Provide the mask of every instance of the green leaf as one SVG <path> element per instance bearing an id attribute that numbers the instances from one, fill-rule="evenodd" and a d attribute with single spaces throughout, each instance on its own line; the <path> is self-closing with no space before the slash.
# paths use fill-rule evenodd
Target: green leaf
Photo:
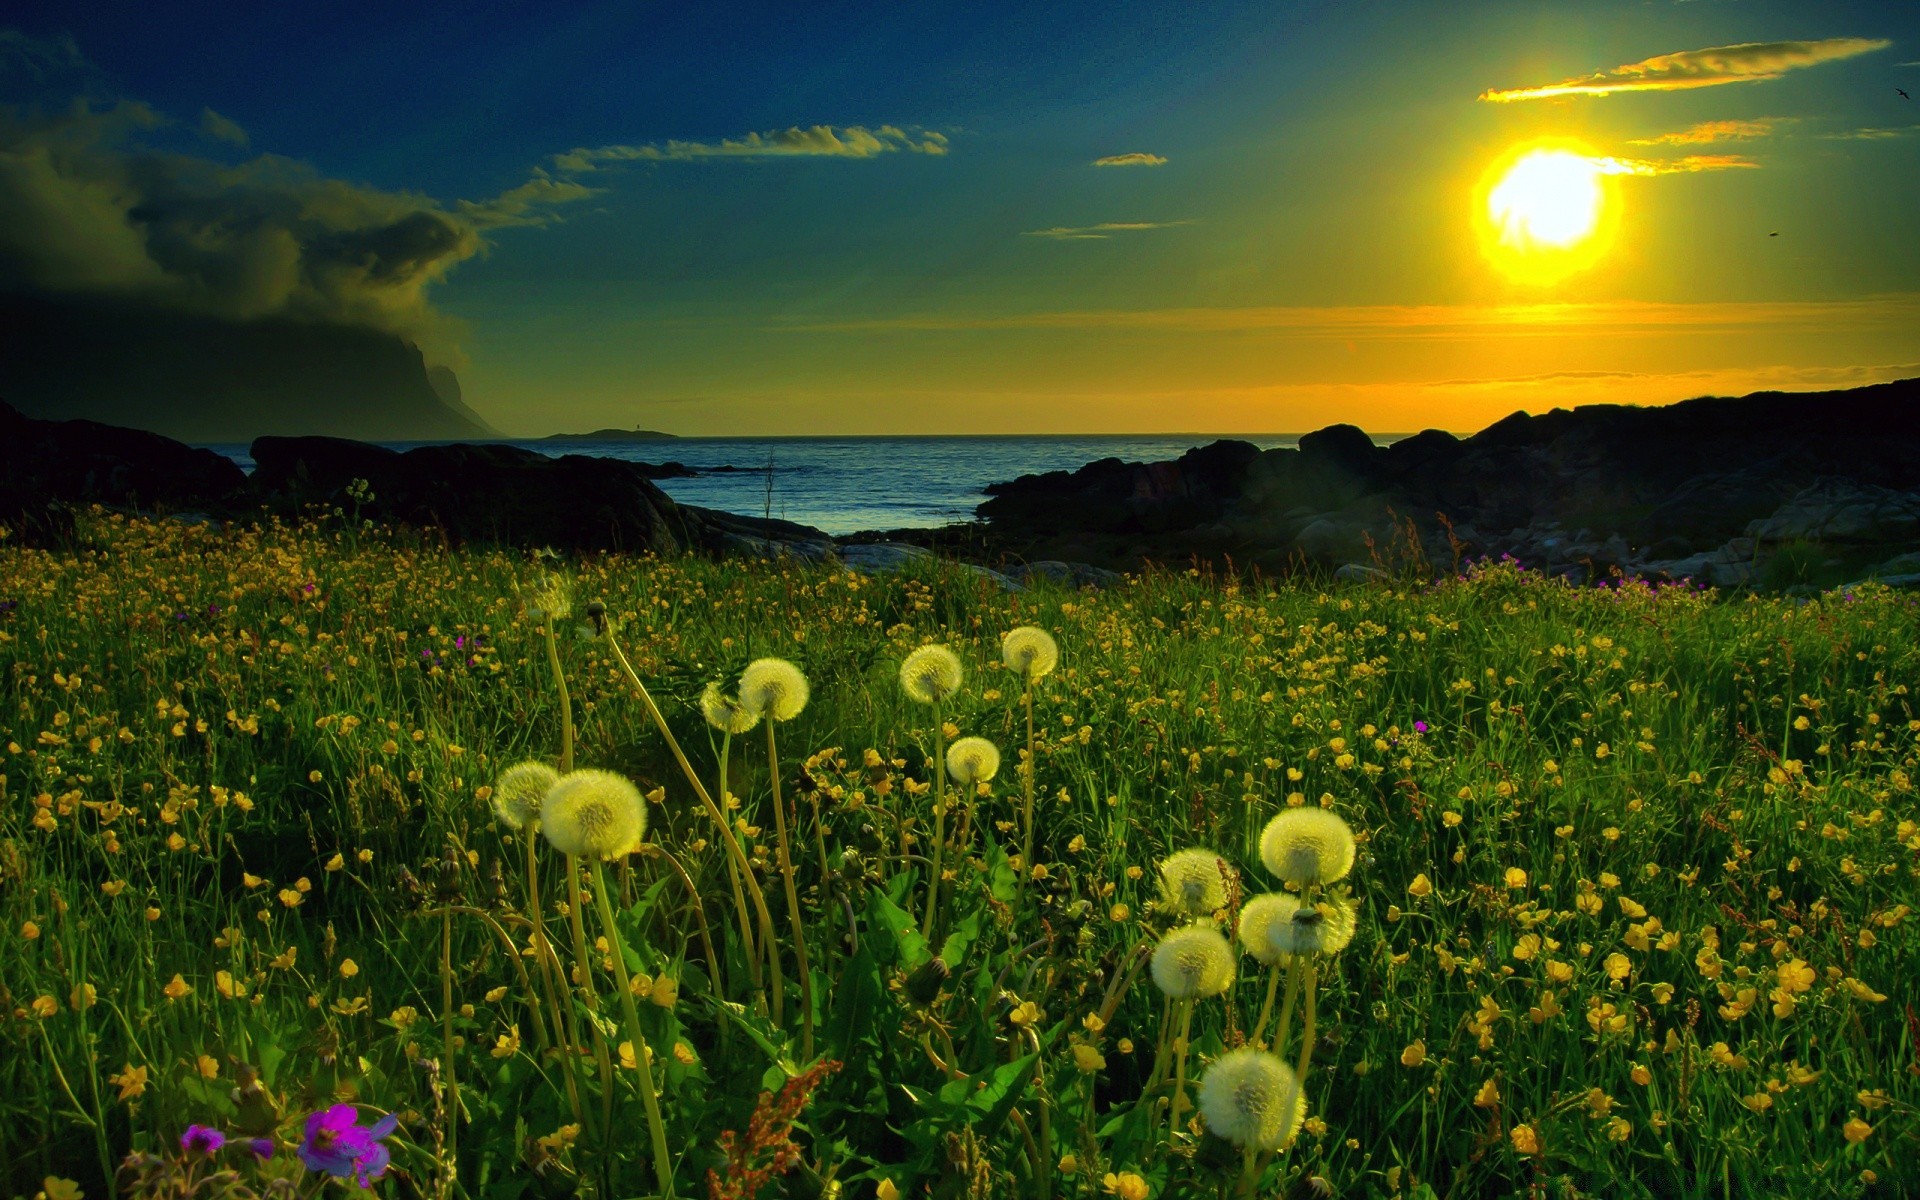
<path id="1" fill-rule="evenodd" d="M 906 970 L 911 971 L 929 962 L 932 956 L 926 940 L 919 932 L 913 917 L 882 892 L 876 890 L 869 893 L 868 918 L 871 931 L 881 935 L 877 940 L 887 947 L 887 955 Z"/>
<path id="2" fill-rule="evenodd" d="M 977 911 L 973 911 L 955 925 L 943 944 L 939 957 L 951 970 L 958 970 L 964 961 L 968 949 L 979 936 L 982 915 Z"/>

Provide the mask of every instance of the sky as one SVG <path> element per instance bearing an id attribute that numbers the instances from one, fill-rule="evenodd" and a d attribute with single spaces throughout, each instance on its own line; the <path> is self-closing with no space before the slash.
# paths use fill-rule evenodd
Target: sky
<path id="1" fill-rule="evenodd" d="M 687 435 L 1302 431 L 1345 420 L 1375 431 L 1479 428 L 1517 409 L 1847 386 L 1920 375 L 1920 107 L 1920 12 L 1920 5 L 1829 0 L 1477 0 L 1139 4 L 1138 3 L 791 5 L 581 3 L 562 6 L 31 4 L 0 23 L 0 289 L 116 296 L 245 319 L 277 315 L 390 329 L 459 373 L 469 405 L 513 435 L 636 425 Z"/>

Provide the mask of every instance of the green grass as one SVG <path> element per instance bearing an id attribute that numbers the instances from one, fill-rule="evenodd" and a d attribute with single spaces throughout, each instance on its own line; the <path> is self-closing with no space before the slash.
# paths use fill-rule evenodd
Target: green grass
<path id="1" fill-rule="evenodd" d="M 1255 850 L 1263 823 L 1290 802 L 1330 804 L 1359 834 L 1357 938 L 1323 966 L 1306 1130 L 1266 1171 L 1259 1195 L 1302 1194 L 1316 1176 L 1340 1196 L 1899 1196 L 1920 1190 L 1916 977 L 1920 608 L 1878 587 L 1799 603 L 1636 587 L 1576 589 L 1497 566 L 1429 587 L 1296 588 L 1156 571 L 1105 592 L 999 591 L 968 571 L 936 565 L 877 579 L 798 565 L 613 558 L 556 564 L 329 526 L 228 531 L 94 514 L 73 550 L 0 549 L 0 1184 L 29 1196 L 55 1175 L 98 1195 L 130 1151 L 173 1159 L 189 1122 L 280 1137 L 265 1169 L 224 1156 L 254 1188 L 275 1175 L 308 1186 L 290 1152 L 307 1113 L 339 1099 L 402 1116 L 385 1187 L 399 1195 L 633 1196 L 657 1191 L 637 1070 L 600 1072 L 592 1030 L 610 1056 L 628 1039 L 604 950 L 571 1015 L 581 1053 L 537 1048 L 540 963 L 529 956 L 524 843 L 494 820 L 486 789 L 521 759 L 559 762 L 559 704 L 528 590 L 552 573 L 572 587 L 574 618 L 559 629 L 581 764 L 621 771 L 651 794 L 648 851 L 613 866 L 608 885 L 634 973 L 676 982 L 639 1004 L 681 1196 L 705 1195 L 727 1131 L 743 1141 L 759 1093 L 806 1069 L 762 732 L 732 739 L 728 777 L 782 946 L 786 1021 L 756 1011 L 716 832 L 603 640 L 577 620 L 598 599 L 710 793 L 719 746 L 694 701 L 760 655 L 793 659 L 812 681 L 811 704 L 779 729 L 782 787 L 813 968 L 818 1059 L 792 1133 L 799 1162 L 761 1195 L 1126 1195 L 1137 1173 L 1155 1197 L 1232 1195 L 1240 1154 L 1197 1127 L 1166 1141 L 1163 1086 L 1147 1091 L 1164 1005 L 1135 963 L 1173 920 L 1156 909 L 1156 862 L 1171 850 L 1205 845 L 1238 868 L 1240 897 L 1275 889 Z M 901 695 L 898 662 L 928 640 L 949 643 L 968 668 L 945 719 L 1000 746 L 1006 763 L 967 821 L 931 944 L 918 933 L 931 831 L 931 712 Z M 1037 686 L 1036 851 L 1046 878 L 1019 886 L 1021 680 L 998 663 L 1000 634 L 1024 623 L 1055 634 L 1062 665 Z M 1194 1009 L 1190 1076 L 1247 1033 L 1265 995 L 1264 970 L 1245 957 L 1235 989 Z M 547 852 L 540 865 L 547 936 L 570 963 L 564 864 Z"/>

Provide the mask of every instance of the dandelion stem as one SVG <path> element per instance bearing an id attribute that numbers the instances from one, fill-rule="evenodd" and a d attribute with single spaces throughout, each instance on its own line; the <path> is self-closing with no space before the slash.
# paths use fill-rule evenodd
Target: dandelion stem
<path id="1" fill-rule="evenodd" d="M 1243 1198 L 1252 1196 L 1257 1182 L 1259 1151 L 1256 1139 L 1248 1138 L 1242 1151 L 1243 1163 L 1238 1195 Z"/>
<path id="2" fill-rule="evenodd" d="M 1276 1053 L 1284 1054 L 1290 1032 L 1293 1015 L 1300 987 L 1300 955 L 1292 955 L 1288 966 L 1286 991 L 1271 1045 Z"/>
<path id="3" fill-rule="evenodd" d="M 797 894 L 780 782 L 775 722 L 769 718 L 765 723 L 769 761 L 769 771 L 778 845 L 779 865 L 791 920 L 800 986 L 800 999 L 802 1011 L 802 1063 L 813 1059 L 813 1029 L 814 1021 L 810 963 L 803 919 Z"/>
<path id="4" fill-rule="evenodd" d="M 1026 755 L 1021 771 L 1024 792 L 1023 809 L 1023 833 L 1020 877 L 1018 881 L 1022 897 L 1032 871 L 1033 841 L 1033 817 L 1037 760 L 1035 756 L 1035 732 L 1033 698 L 1034 684 L 1031 663 L 1023 669 L 1025 709 L 1027 736 Z"/>
<path id="5" fill-rule="evenodd" d="M 445 1156 L 442 1194 L 451 1198 L 457 1187 L 458 1161 L 457 1137 L 460 1109 L 453 1028 L 452 917 L 451 910 L 442 914 L 441 999 L 443 1046 L 441 1064 L 442 1085 L 446 1101 Z"/>
<path id="6" fill-rule="evenodd" d="M 568 855 L 566 859 L 569 898 L 568 917 L 572 938 L 581 998 L 591 1015 L 599 1012 L 598 994 L 593 986 L 582 914 L 584 900 L 579 880 L 579 864 L 576 856 Z M 610 1140 L 612 1134 L 612 1096 L 613 1078 L 611 1061 L 605 1039 L 596 1020 L 589 1020 L 588 1026 L 602 1085 L 602 1128 Z"/>
<path id="7" fill-rule="evenodd" d="M 943 875 L 942 861 L 945 844 L 945 770 L 944 719 L 941 705 L 937 699 L 933 705 L 935 742 L 935 751 L 932 764 L 935 789 L 934 812 L 935 822 L 930 881 L 927 896 L 927 905 L 922 925 L 922 935 L 931 941 Z"/>
<path id="8" fill-rule="evenodd" d="M 1262 1037 L 1275 1002 L 1279 977 L 1279 968 L 1277 962 L 1269 968 L 1267 989 L 1264 1003 L 1255 1027 L 1249 1039 L 1252 1044 L 1258 1047 L 1263 1047 Z"/>
<path id="9" fill-rule="evenodd" d="M 611 619 L 605 623 L 607 641 L 621 670 L 638 694 L 644 706 L 709 816 L 715 823 L 723 843 L 741 871 L 757 913 L 761 940 L 767 949 L 772 969 L 772 1006 L 776 1025 L 782 1021 L 784 988 L 774 941 L 773 924 L 763 893 L 727 819 L 701 782 L 648 690 L 620 646 Z"/>
<path id="10" fill-rule="evenodd" d="M 622 1013 L 633 1051 L 651 1140 L 656 1175 L 661 1195 L 670 1199 L 674 1194 L 673 1168 L 651 1069 L 651 1054 L 640 1024 L 625 959 L 626 948 L 607 895 L 606 880 L 602 863 L 596 858 L 591 864 L 596 905 L 612 949 L 615 979 L 621 1001 Z M 609 1094 L 612 1086 L 611 1077 L 608 1082 Z"/>
<path id="11" fill-rule="evenodd" d="M 754 938 L 752 924 L 735 853 L 730 852 L 725 855 L 734 902 L 741 933 L 744 957 L 747 963 L 756 1010 L 765 1016 L 766 1000 L 758 947 Z M 724 841 L 729 835 L 724 816 L 728 795 L 727 782 L 731 740 L 731 732 L 723 732 L 717 771 L 717 785 L 723 817 L 720 832 Z"/>
<path id="12" fill-rule="evenodd" d="M 552 615 L 549 611 L 543 618 L 543 631 L 560 705 L 562 728 L 560 770 L 563 775 L 571 772 L 574 767 L 574 737 L 571 700 L 559 654 Z"/>
<path id="13" fill-rule="evenodd" d="M 1304 968 L 1305 994 L 1302 1041 L 1296 1074 L 1298 1085 L 1304 1089 L 1307 1073 L 1311 1060 L 1316 1032 L 1316 997 L 1317 965 L 1310 956 Z"/>
<path id="14" fill-rule="evenodd" d="M 1168 1148 L 1171 1152 L 1176 1146 L 1177 1134 L 1182 1122 L 1182 1116 L 1189 1103 L 1186 1093 L 1186 1062 L 1191 1022 L 1195 1001 L 1190 998 L 1178 1001 L 1181 1009 L 1179 1033 L 1174 1043 L 1175 1069 L 1175 1089 L 1169 1108 Z"/>

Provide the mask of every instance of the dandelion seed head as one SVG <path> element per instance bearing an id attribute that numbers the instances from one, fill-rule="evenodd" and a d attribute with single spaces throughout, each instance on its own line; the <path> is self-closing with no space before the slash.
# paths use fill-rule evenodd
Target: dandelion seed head
<path id="1" fill-rule="evenodd" d="M 1170 855 L 1160 865 L 1162 904 L 1168 909 L 1188 917 L 1207 917 L 1226 904 L 1224 862 L 1217 853 L 1206 849 L 1186 849 Z"/>
<path id="2" fill-rule="evenodd" d="M 1249 899 L 1241 909 L 1237 932 L 1242 947 L 1260 963 L 1271 966 L 1287 959 L 1287 952 L 1271 938 L 1273 927 L 1290 924 L 1301 905 L 1299 898 L 1286 893 L 1269 893 Z"/>
<path id="3" fill-rule="evenodd" d="M 737 698 L 724 694 L 717 682 L 708 682 L 700 698 L 700 709 L 705 720 L 713 728 L 729 735 L 738 735 L 749 731 L 759 723 L 759 715 L 751 711 Z"/>
<path id="4" fill-rule="evenodd" d="M 739 703 L 749 712 L 773 721 L 785 722 L 798 715 L 806 707 L 811 689 L 804 674 L 793 663 L 777 658 L 762 658 L 751 663 L 742 673 L 739 690 Z"/>
<path id="5" fill-rule="evenodd" d="M 560 778 L 558 771 L 543 763 L 526 761 L 507 768 L 495 781 L 492 798 L 495 813 L 502 823 L 516 830 L 539 818 L 543 798 Z"/>
<path id="6" fill-rule="evenodd" d="M 550 574 L 544 574 L 525 590 L 525 604 L 528 616 L 536 620 L 552 619 L 557 622 L 569 617 L 573 611 L 571 583 L 561 576 Z"/>
<path id="7" fill-rule="evenodd" d="M 1313 954 L 1330 955 L 1338 953 L 1351 943 L 1357 927 L 1357 903 L 1347 896 L 1339 895 L 1311 906 L 1297 905 L 1289 920 L 1272 922 L 1267 928 L 1268 939 L 1277 955 Z"/>
<path id="8" fill-rule="evenodd" d="M 900 682 L 908 697 L 922 704 L 938 704 L 958 692 L 963 682 L 963 671 L 959 658 L 946 645 L 928 644 L 909 653 L 900 666 Z"/>
<path id="9" fill-rule="evenodd" d="M 1002 638 L 1002 654 L 1005 665 L 1032 680 L 1045 676 L 1054 670 L 1058 662 L 1058 647 L 1052 636 L 1046 631 L 1036 626 L 1021 626 L 1010 631 Z"/>
<path id="10" fill-rule="evenodd" d="M 1274 1053 L 1247 1047 L 1227 1052 L 1209 1066 L 1199 1082 L 1198 1105 L 1209 1131 L 1237 1145 L 1262 1150 L 1278 1149 L 1305 1121 L 1305 1098 L 1293 1070 Z"/>
<path id="11" fill-rule="evenodd" d="M 1234 977 L 1235 955 L 1225 937 L 1211 923 L 1197 923 L 1169 931 L 1155 948 L 1151 961 L 1151 973 L 1156 986 L 1172 999 L 1189 999 L 1219 995 L 1230 986 Z"/>
<path id="12" fill-rule="evenodd" d="M 1355 855 L 1355 839 L 1347 823 L 1331 811 L 1313 806 L 1285 808 L 1269 822 L 1262 834 L 1260 846 L 1261 857 L 1268 871 L 1286 883 L 1298 886 L 1331 883 L 1344 877 L 1352 867 Z"/>
<path id="13" fill-rule="evenodd" d="M 949 747 L 946 758 L 946 769 L 954 782 L 965 788 L 969 788 L 992 779 L 997 772 L 1001 759 L 998 749 L 987 739 L 979 737 L 964 737 L 957 740 Z"/>
<path id="14" fill-rule="evenodd" d="M 640 792 L 628 779 L 612 772 L 594 769 L 581 769 L 559 778 L 542 803 L 542 827 L 552 845 L 563 853 L 586 859 L 604 860 L 625 856 L 637 849 L 646 829 L 646 807 Z"/>

